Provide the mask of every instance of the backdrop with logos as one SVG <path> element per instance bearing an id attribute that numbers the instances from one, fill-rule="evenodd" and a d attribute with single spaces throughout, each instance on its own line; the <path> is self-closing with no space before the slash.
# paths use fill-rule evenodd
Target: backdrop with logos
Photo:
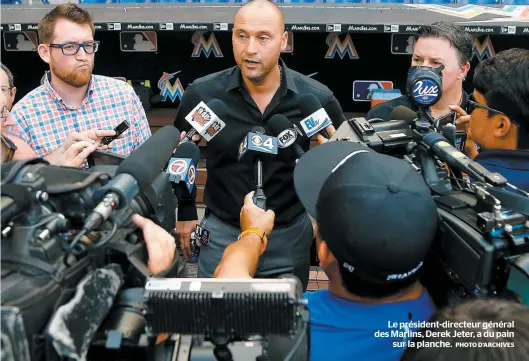
<path id="1" fill-rule="evenodd" d="M 409 33 L 373 34 L 337 33 L 289 33 L 289 45 L 282 58 L 290 68 L 312 77 L 328 86 L 335 93 L 345 112 L 366 112 L 370 107 L 370 91 L 380 88 L 404 90 L 407 72 L 410 64 L 414 38 Z M 125 30 L 120 32 L 96 31 L 96 39 L 101 42 L 96 58 L 94 73 L 131 80 L 135 82 L 147 80 L 154 94 L 161 94 L 162 100 L 157 107 L 177 107 L 186 87 L 197 78 L 235 65 L 232 53 L 231 32 L 172 32 Z M 34 31 L 3 31 L 2 61 L 14 74 L 19 98 L 40 84 L 41 79 L 48 66 L 39 57 L 36 51 L 37 37 Z M 474 52 L 472 62 L 472 69 L 482 60 L 500 51 L 514 47 L 527 47 L 527 37 L 515 35 L 482 35 L 474 37 Z M 467 90 L 472 90 L 472 70 L 464 85 Z"/>

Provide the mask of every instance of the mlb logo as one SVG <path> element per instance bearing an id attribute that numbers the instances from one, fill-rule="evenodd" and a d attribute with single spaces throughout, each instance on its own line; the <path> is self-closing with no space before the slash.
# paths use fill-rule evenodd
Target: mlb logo
<path id="1" fill-rule="evenodd" d="M 393 89 L 393 82 L 389 81 L 374 81 L 362 80 L 358 80 L 353 82 L 353 101 L 362 102 L 370 102 L 372 95 L 373 91 L 377 89 Z"/>
<path id="2" fill-rule="evenodd" d="M 3 39 L 4 47 L 6 51 L 23 51 L 32 52 L 37 51 L 38 45 L 38 37 L 37 32 L 33 31 L 20 32 L 16 31 L 8 31 L 3 33 Z"/>
<path id="3" fill-rule="evenodd" d="M 137 32 L 135 31 L 121 31 L 120 34 L 120 43 L 121 51 L 126 52 L 157 52 L 157 33 L 154 31 Z"/>
<path id="4" fill-rule="evenodd" d="M 412 55 L 413 53 L 415 42 L 415 36 L 412 34 L 405 34 L 402 33 L 398 34 L 391 34 L 391 53 L 397 55 Z"/>

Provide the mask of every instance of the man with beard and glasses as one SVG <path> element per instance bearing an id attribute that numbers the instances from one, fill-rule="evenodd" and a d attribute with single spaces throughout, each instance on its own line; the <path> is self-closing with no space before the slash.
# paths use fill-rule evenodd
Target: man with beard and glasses
<path id="1" fill-rule="evenodd" d="M 51 66 L 42 85 L 30 92 L 13 107 L 12 115 L 16 123 L 8 132 L 20 138 L 32 148 L 38 156 L 45 156 L 63 145 L 66 139 L 71 133 L 84 134 L 92 134 L 94 141 L 100 144 L 102 131 L 112 130 L 126 119 L 131 127 L 110 144 L 112 151 L 122 155 L 128 155 L 151 135 L 150 128 L 141 102 L 131 86 L 125 82 L 113 78 L 92 74 L 95 54 L 99 46 L 99 42 L 94 40 L 94 24 L 88 12 L 75 4 L 66 3 L 53 8 L 39 23 L 38 32 L 40 44 L 38 48 L 39 56 Z"/>

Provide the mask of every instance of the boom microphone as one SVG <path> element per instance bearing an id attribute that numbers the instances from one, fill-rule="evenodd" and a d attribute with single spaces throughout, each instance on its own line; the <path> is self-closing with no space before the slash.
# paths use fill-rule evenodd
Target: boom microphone
<path id="1" fill-rule="evenodd" d="M 221 120 L 228 113 L 226 105 L 220 99 L 212 99 L 206 104 L 201 101 L 185 118 L 192 127 L 190 131 L 186 135 L 182 142 L 188 142 L 192 139 L 193 135 L 198 134 L 208 142 L 212 140 L 225 126 L 225 123 Z"/>
<path id="2" fill-rule="evenodd" d="M 273 135 L 277 137 L 278 141 L 278 148 L 290 148 L 298 159 L 305 153 L 299 144 L 296 143 L 297 133 L 293 127 L 292 122 L 282 114 L 277 114 L 272 116 L 268 123 L 270 129 Z"/>
<path id="3" fill-rule="evenodd" d="M 299 105 L 303 116 L 305 117 L 300 124 L 308 138 L 320 132 L 326 139 L 330 139 L 331 137 L 325 128 L 330 125 L 332 125 L 330 118 L 318 99 L 314 94 L 310 93 L 301 97 Z"/>
<path id="4" fill-rule="evenodd" d="M 152 186 L 152 184 L 159 175 L 167 163 L 173 151 L 179 143 L 180 133 L 174 126 L 166 126 L 159 130 L 150 138 L 145 142 L 118 166 L 115 177 L 105 186 L 94 192 L 94 197 L 96 202 L 103 197 L 103 199 L 85 221 L 84 230 L 91 231 L 96 229 L 107 220 L 113 211 L 129 205 L 133 198 L 141 192 L 142 195 L 146 196 L 150 204 L 157 204 L 156 194 Z"/>
<path id="5" fill-rule="evenodd" d="M 180 191 L 185 188 L 190 194 L 194 189 L 198 163 L 200 159 L 200 150 L 194 143 L 189 142 L 187 143 L 183 143 L 179 145 L 169 162 L 166 172 L 169 176 L 169 180 L 173 183 L 173 189 L 176 191 Z"/>

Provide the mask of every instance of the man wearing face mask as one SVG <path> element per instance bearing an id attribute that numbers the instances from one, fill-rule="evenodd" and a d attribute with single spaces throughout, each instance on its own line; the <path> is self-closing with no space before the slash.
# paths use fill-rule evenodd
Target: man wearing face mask
<path id="1" fill-rule="evenodd" d="M 436 119 L 451 112 L 450 105 L 455 104 L 459 105 L 465 110 L 467 106 L 468 96 L 462 88 L 462 84 L 470 68 L 470 60 L 472 56 L 473 39 L 471 35 L 464 31 L 463 27 L 449 23 L 436 23 L 423 26 L 417 31 L 411 66 L 424 66 L 436 68 L 444 64 L 445 68 L 442 72 L 443 91 L 441 99 L 430 108 L 432 116 Z M 379 104 L 371 109 L 366 116 L 367 120 L 379 118 L 389 122 L 393 110 L 401 105 L 414 110 L 418 110 L 407 94 L 398 98 Z"/>
<path id="2" fill-rule="evenodd" d="M 256 126 L 262 126 L 269 135 L 268 122 L 273 115 L 282 114 L 295 124 L 305 118 L 300 109 L 300 97 L 307 94 L 313 94 L 317 97 L 336 128 L 345 120 L 341 107 L 331 91 L 320 83 L 287 67 L 279 54 L 288 46 L 282 11 L 271 1 L 256 0 L 247 3 L 236 13 L 232 37 L 233 51 L 237 66 L 196 80 L 186 90 L 176 117 L 175 126 L 181 130 L 187 131 L 191 128 L 185 118 L 197 104 L 215 99 L 222 100 L 228 109 L 228 115 L 219 115 L 227 126 L 208 142 L 206 161 L 208 174 L 205 192 L 206 214 L 201 225 L 211 232 L 208 244 L 201 247 L 198 271 L 200 277 L 211 277 L 222 256 L 224 249 L 234 241 L 240 232 L 239 219 L 243 197 L 255 188 L 253 164 L 238 162 L 238 149 L 245 135 Z M 296 158 L 288 155 L 289 149 L 281 149 L 278 157 L 263 160 L 263 185 L 267 200 L 267 207 L 276 213 L 276 227 L 270 238 L 270 242 L 257 270 L 257 275 L 270 277 L 294 271 L 306 287 L 308 282 L 310 258 L 310 248 L 313 238 L 312 226 L 309 218 L 294 191 L 292 175 Z M 184 255 L 190 257 L 190 235 L 195 229 L 198 217 L 194 197 L 180 201 L 176 229 Z M 303 138 L 300 144 L 306 151 L 309 147 L 309 138 Z"/>
<path id="3" fill-rule="evenodd" d="M 499 53 L 479 63 L 475 70 L 473 82 L 474 86 L 473 99 L 469 101 L 468 114 L 460 107 L 455 105 L 451 107 L 460 115 L 457 122 L 460 129 L 467 131 L 467 139 L 465 149 L 467 155 L 491 171 L 500 173 L 513 185 L 529 193 L 529 50 L 513 48 Z M 478 155 L 474 142 L 481 147 Z"/>
<path id="4" fill-rule="evenodd" d="M 117 139 L 110 143 L 112 151 L 126 156 L 151 136 L 150 128 L 142 104 L 130 85 L 120 80 L 92 74 L 95 56 L 100 43 L 94 40 L 94 24 L 88 12 L 75 4 L 65 3 L 56 7 L 41 19 L 38 29 L 40 44 L 38 48 L 39 55 L 50 67 L 42 85 L 30 92 L 13 107 L 12 115 L 16 124 L 9 129 L 10 134 L 18 137 L 30 146 L 39 157 L 45 157 L 63 145 L 69 134 L 78 134 L 86 132 L 93 134 L 103 131 L 111 131 L 119 124 L 126 120 L 130 123 L 130 127 Z M 96 136 L 93 141 L 97 143 L 102 140 Z"/>

